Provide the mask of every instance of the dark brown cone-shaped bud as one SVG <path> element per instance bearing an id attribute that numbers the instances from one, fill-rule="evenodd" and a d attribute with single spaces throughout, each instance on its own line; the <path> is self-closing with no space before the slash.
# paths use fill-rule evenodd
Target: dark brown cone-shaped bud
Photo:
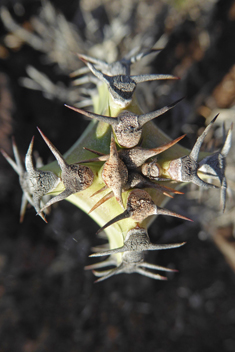
<path id="1" fill-rule="evenodd" d="M 123 202 L 122 199 L 122 191 L 128 179 L 128 170 L 123 161 L 119 158 L 114 138 L 112 133 L 111 137 L 110 152 L 109 160 L 104 164 L 104 165 L 102 173 L 102 178 L 107 186 L 108 187 L 112 190 L 116 198 L 120 205 L 124 208 Z"/>

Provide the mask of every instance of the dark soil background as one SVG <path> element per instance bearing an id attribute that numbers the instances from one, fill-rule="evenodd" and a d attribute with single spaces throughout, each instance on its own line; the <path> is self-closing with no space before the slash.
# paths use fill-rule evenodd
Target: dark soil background
<path id="1" fill-rule="evenodd" d="M 152 242 L 167 243 L 187 240 L 185 247 L 158 253 L 148 253 L 147 260 L 152 263 L 179 269 L 179 273 L 168 275 L 168 282 L 159 282 L 136 274 L 128 275 L 119 275 L 96 285 L 94 275 L 83 267 L 93 262 L 88 257 L 92 247 L 102 242 L 94 236 L 98 227 L 88 216 L 72 205 L 64 201 L 54 206 L 46 224 L 37 216 L 32 208 L 27 209 L 24 222 L 19 225 L 19 215 L 21 192 L 17 176 L 3 157 L 0 157 L 0 204 L 1 208 L 0 227 L 0 352 L 44 352 L 109 351 L 208 352 L 235 351 L 235 277 L 231 258 L 235 258 L 233 229 L 234 215 L 232 211 L 233 203 L 230 198 L 227 211 L 230 215 L 221 226 L 211 226 L 219 216 L 219 195 L 215 190 L 215 199 L 208 192 L 199 205 L 197 189 L 189 190 L 189 194 L 197 193 L 197 197 L 181 196 L 168 203 L 170 208 L 194 219 L 190 224 L 174 218 L 158 218 L 151 227 L 149 232 Z M 149 111 L 185 95 L 185 100 L 165 117 L 156 122 L 173 138 L 187 132 L 186 146 L 191 147 L 206 121 L 216 108 L 222 109 L 229 117 L 235 102 L 235 1 L 208 1 L 208 7 L 200 1 L 192 1 L 188 8 L 183 1 L 172 1 L 146 2 L 146 6 L 150 6 L 149 16 L 153 17 L 152 26 L 144 13 L 141 23 L 142 2 L 126 1 L 133 8 L 132 15 L 126 22 L 134 35 L 138 35 L 142 29 L 155 43 L 165 32 L 169 36 L 165 48 L 156 58 L 152 58 L 149 68 L 151 72 L 171 73 L 181 77 L 181 81 L 168 88 L 164 85 L 149 85 L 152 97 L 140 95 L 144 105 L 147 101 Z M 63 153 L 76 141 L 89 122 L 63 107 L 64 101 L 46 99 L 41 92 L 26 89 L 19 84 L 19 79 L 26 76 L 26 65 L 33 66 L 48 75 L 53 82 L 62 81 L 65 85 L 69 85 L 69 77 L 54 64 L 44 64 L 42 53 L 23 43 L 19 43 L 12 48 L 7 47 L 6 40 L 8 32 L 1 21 L 0 29 L 0 146 L 12 156 L 11 135 L 14 135 L 23 159 L 31 139 L 35 135 L 35 148 L 46 163 L 54 158 L 37 132 L 36 126 L 40 127 L 59 149 Z M 99 23 L 95 38 L 102 44 L 104 23 L 110 23 L 112 8 L 125 5 L 120 1 L 107 2 L 97 7 L 89 0 L 84 8 L 84 2 L 71 1 L 70 6 L 59 0 L 52 3 L 71 21 L 79 28 L 81 38 L 86 38 L 85 8 Z M 37 14 L 42 4 L 38 1 L 12 1 L 5 2 L 13 17 L 26 28 L 30 28 L 30 17 Z M 230 261 L 215 239 L 219 230 L 230 244 Z M 228 168 L 233 180 L 235 174 L 232 162 Z M 211 43 L 207 46 L 202 46 L 207 37 Z M 213 207 L 206 203 L 213 200 Z M 167 89 L 167 95 L 161 92 Z M 88 41 L 91 48 L 91 37 Z"/>

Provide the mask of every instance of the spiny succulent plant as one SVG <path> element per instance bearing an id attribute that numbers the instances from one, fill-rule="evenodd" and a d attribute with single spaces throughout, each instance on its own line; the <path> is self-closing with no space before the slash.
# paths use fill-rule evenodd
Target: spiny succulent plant
<path id="1" fill-rule="evenodd" d="M 225 209 L 226 195 L 225 160 L 231 145 L 231 127 L 220 151 L 215 153 L 200 153 L 200 149 L 205 138 L 218 116 L 214 118 L 197 140 L 191 151 L 177 144 L 184 136 L 172 140 L 157 127 L 152 120 L 173 108 L 179 100 L 154 112 L 143 114 L 135 95 L 136 86 L 140 83 L 155 80 L 178 79 L 171 75 L 146 74 L 140 75 L 131 75 L 131 65 L 145 56 L 158 50 L 150 49 L 112 63 L 108 63 L 86 55 L 78 54 L 79 58 L 86 64 L 85 68 L 76 70 L 70 75 L 74 77 L 83 76 L 73 82 L 81 89 L 85 90 L 93 103 L 94 112 L 88 112 L 74 106 L 67 106 L 71 109 L 92 119 L 90 124 L 76 143 L 63 156 L 46 136 L 38 129 L 42 137 L 58 161 L 36 169 L 33 165 L 32 158 L 33 138 L 25 158 L 26 172 L 23 168 L 16 145 L 13 141 L 13 147 L 16 163 L 2 150 L 3 155 L 19 175 L 23 194 L 21 216 L 22 222 L 27 201 L 35 208 L 37 213 L 45 220 L 44 212 L 51 205 L 62 200 L 66 199 L 90 215 L 100 227 L 98 233 L 105 230 L 109 245 L 109 250 L 96 252 L 93 256 L 110 256 L 107 260 L 85 267 L 94 270 L 98 282 L 120 273 L 138 273 L 160 281 L 167 278 L 151 271 L 159 270 L 172 271 L 173 270 L 144 262 L 144 250 L 157 250 L 180 247 L 185 243 L 160 245 L 151 244 L 148 233 L 148 228 L 156 215 L 167 215 L 189 220 L 186 216 L 177 214 L 166 209 L 165 205 L 171 194 L 182 194 L 179 190 L 185 183 L 194 183 L 200 187 L 213 188 L 218 186 L 207 182 L 213 177 L 220 181 L 222 209 Z M 40 203 L 42 197 L 49 193 L 54 197 L 45 204 Z M 88 82 L 96 86 L 92 89 L 85 87 Z M 91 159 L 91 153 L 95 153 L 99 156 Z M 115 267 L 98 271 L 105 267 Z"/>

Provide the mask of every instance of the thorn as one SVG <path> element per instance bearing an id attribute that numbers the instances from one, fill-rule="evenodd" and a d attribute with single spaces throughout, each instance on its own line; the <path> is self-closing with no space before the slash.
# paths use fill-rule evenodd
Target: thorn
<path id="1" fill-rule="evenodd" d="M 157 212 L 156 214 L 162 215 L 166 215 L 179 218 L 185 220 L 192 222 L 193 222 L 193 220 L 184 216 L 178 214 L 169 210 L 163 208 L 157 207 Z"/>
<path id="2" fill-rule="evenodd" d="M 90 198 L 93 197 L 102 192 L 108 188 L 106 184 L 103 188 L 102 186 L 102 188 L 91 195 Z"/>
<path id="3" fill-rule="evenodd" d="M 86 111 L 79 108 L 70 106 L 66 104 L 64 104 L 64 106 L 74 111 L 86 116 L 87 117 L 92 119 L 96 119 L 103 122 L 108 123 L 108 124 L 113 126 L 117 124 L 117 118 L 113 118 L 108 116 L 101 115 Z"/>
<path id="4" fill-rule="evenodd" d="M 157 117 L 165 113 L 174 107 L 181 101 L 185 98 L 181 98 L 173 103 L 160 109 L 153 112 L 147 114 L 139 115 L 138 119 L 139 121 L 140 126 L 143 127 L 143 125 Z"/>
<path id="5" fill-rule="evenodd" d="M 122 220 L 123 220 L 130 217 L 128 211 L 126 210 L 121 214 L 120 214 L 111 220 L 102 227 L 95 233 L 98 234 L 106 228 L 110 226 L 116 222 Z"/>
<path id="6" fill-rule="evenodd" d="M 124 162 L 128 169 L 135 169 L 141 166 L 148 159 L 161 153 L 170 148 L 186 136 L 184 135 L 174 140 L 169 142 L 162 146 L 156 148 L 150 149 L 146 149 L 141 147 L 137 147 L 130 149 L 122 149 L 118 152 L 119 156 Z"/>
<path id="7" fill-rule="evenodd" d="M 217 114 L 208 125 L 200 136 L 198 137 L 196 142 L 189 155 L 190 158 L 196 161 L 197 161 L 200 149 L 205 138 L 213 124 L 216 120 L 219 114 Z"/>

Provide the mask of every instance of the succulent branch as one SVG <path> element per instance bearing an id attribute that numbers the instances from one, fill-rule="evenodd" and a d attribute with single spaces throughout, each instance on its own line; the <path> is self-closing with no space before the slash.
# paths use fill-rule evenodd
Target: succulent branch
<path id="1" fill-rule="evenodd" d="M 22 222 L 28 201 L 45 222 L 45 210 L 54 203 L 67 199 L 92 217 L 100 227 L 97 233 L 105 230 L 110 247 L 104 251 L 97 251 L 92 257 L 110 256 L 105 261 L 87 266 L 86 269 L 92 269 L 98 281 L 102 281 L 114 275 L 122 273 L 137 273 L 158 280 L 164 280 L 167 278 L 154 272 L 157 271 L 176 271 L 162 266 L 150 264 L 144 261 L 144 251 L 176 248 L 185 244 L 151 244 L 147 230 L 156 215 L 167 215 L 190 221 L 186 216 L 180 215 L 165 208 L 168 199 L 174 194 L 183 194 L 178 190 L 187 183 L 192 183 L 204 188 L 218 188 L 214 184 L 207 182 L 212 178 L 216 178 L 220 181 L 222 210 L 225 210 L 227 184 L 225 174 L 226 159 L 231 145 L 232 125 L 224 139 L 224 146 L 216 153 L 201 153 L 200 149 L 208 133 L 212 128 L 217 116 L 210 123 L 199 137 L 191 151 L 178 144 L 185 135 L 172 140 L 157 127 L 152 120 L 175 107 L 182 99 L 150 113 L 143 113 L 139 106 L 135 93 L 138 83 L 160 80 L 174 80 L 179 78 L 166 74 L 131 74 L 131 65 L 150 54 L 160 50 L 151 48 L 130 55 L 110 63 L 81 53 L 74 55 L 71 61 L 71 77 L 75 79 L 73 83 L 78 90 L 77 103 L 75 107 L 64 104 L 69 108 L 91 119 L 90 124 L 75 144 L 63 155 L 58 150 L 38 127 L 39 132 L 57 161 L 37 169 L 34 165 L 32 156 L 34 139 L 33 137 L 25 157 L 25 171 L 14 138 L 13 143 L 14 162 L 4 150 L 3 155 L 17 173 L 23 193 L 20 217 Z M 31 78 L 22 80 L 31 89 L 40 89 L 46 94 L 62 99 L 67 99 L 67 103 L 73 101 L 71 94 L 67 94 L 66 88 L 60 89 L 36 70 L 29 67 L 28 72 Z M 27 30 L 21 30 L 14 22 L 6 9 L 2 7 L 1 16 L 5 15 L 5 25 L 14 31 L 18 31 L 22 40 L 33 45 L 44 52 L 48 52 L 50 47 L 49 39 L 45 32 L 48 47 L 43 49 L 41 36 L 30 35 Z M 67 27 L 62 17 L 57 28 L 57 34 Z M 49 193 L 54 197 L 44 204 L 41 199 Z M 91 104 L 95 112 L 84 111 L 80 109 Z M 87 66 L 81 69 L 78 58 Z M 66 32 L 70 35 L 72 29 L 68 26 Z M 96 154 L 97 158 L 91 158 L 91 153 Z M 96 269 L 115 267 L 100 271 Z M 66 64 L 63 60 L 59 63 L 62 66 Z M 80 100 L 85 93 L 86 99 Z M 44 19 L 49 20 L 44 12 Z M 53 57 L 48 54 L 52 62 Z"/>

